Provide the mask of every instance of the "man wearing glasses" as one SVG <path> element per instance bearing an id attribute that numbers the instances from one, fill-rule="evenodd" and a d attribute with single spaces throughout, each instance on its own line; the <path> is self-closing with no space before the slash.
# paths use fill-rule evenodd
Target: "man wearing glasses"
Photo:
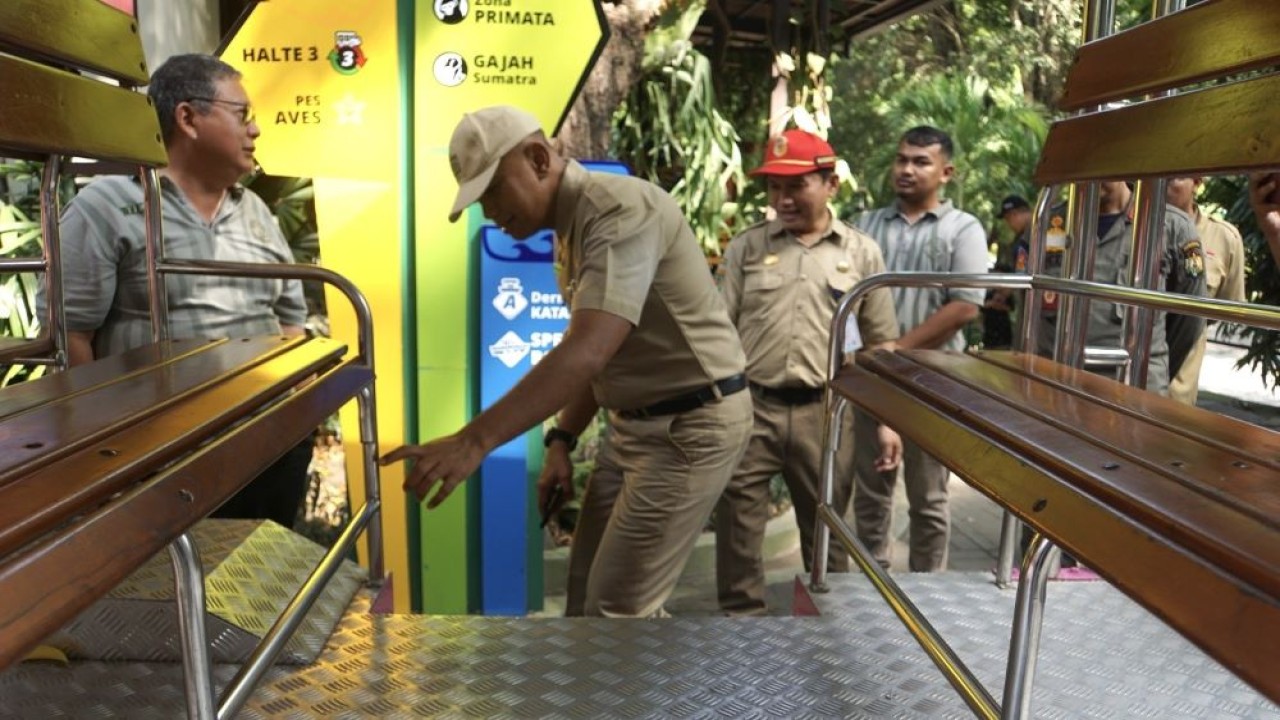
<path id="1" fill-rule="evenodd" d="M 191 54 L 174 56 L 156 70 L 147 91 L 157 111 L 169 159 L 168 167 L 160 171 L 165 252 L 166 258 L 267 263 L 293 263 L 293 256 L 266 203 L 238 182 L 255 168 L 255 142 L 260 133 L 238 71 L 212 56 Z M 151 342 L 142 185 L 136 176 L 103 176 L 89 183 L 67 206 L 60 221 L 69 361 L 73 366 Z M 169 274 L 165 280 L 171 337 L 177 339 L 303 334 L 307 311 L 300 281 Z M 306 489 L 312 442 L 308 439 L 294 448 L 219 510 L 214 516 L 271 519 L 291 528 Z"/>

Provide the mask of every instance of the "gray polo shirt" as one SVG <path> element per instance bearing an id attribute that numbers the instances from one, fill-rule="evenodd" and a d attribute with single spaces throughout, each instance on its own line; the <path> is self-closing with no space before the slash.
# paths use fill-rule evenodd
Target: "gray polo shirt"
<path id="1" fill-rule="evenodd" d="M 865 213 L 858 218 L 856 226 L 877 241 L 884 257 L 887 272 L 922 272 L 985 273 L 988 269 L 988 255 L 985 231 L 977 218 L 953 207 L 949 200 L 944 200 L 940 206 L 926 213 L 914 223 L 909 223 L 896 204 Z M 893 287 L 893 294 L 900 330 L 904 334 L 923 322 L 943 306 L 953 301 L 966 301 L 981 307 L 986 291 L 979 289 Z M 962 332 L 957 332 L 941 349 L 964 350 L 965 344 Z"/>
<path id="2" fill-rule="evenodd" d="M 151 342 L 142 187 L 134 177 L 112 176 L 95 179 L 70 202 L 60 220 L 67 326 L 70 331 L 93 332 L 96 357 L 118 353 Z M 166 281 L 170 333 L 173 338 L 217 338 L 280 334 L 281 325 L 302 326 L 307 315 L 300 281 L 206 276 L 168 275 Z M 292 254 L 265 202 L 239 185 L 230 189 L 212 222 L 204 221 L 175 184 L 162 178 L 162 214 L 167 259 L 196 259 L 259 263 L 293 263 Z"/>

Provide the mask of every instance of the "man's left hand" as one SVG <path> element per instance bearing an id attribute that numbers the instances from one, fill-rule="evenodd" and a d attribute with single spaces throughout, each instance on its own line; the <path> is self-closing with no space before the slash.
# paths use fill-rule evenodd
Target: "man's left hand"
<path id="1" fill-rule="evenodd" d="M 900 436 L 888 426 L 881 425 L 876 429 L 880 448 L 880 455 L 876 458 L 874 468 L 879 472 L 886 472 L 896 470 L 901 463 L 903 451 L 903 446 Z"/>
<path id="2" fill-rule="evenodd" d="M 449 436 L 442 437 L 422 445 L 405 445 L 383 456 L 378 462 L 383 465 L 407 459 L 413 459 L 412 465 L 407 471 L 403 487 L 406 491 L 411 492 L 421 501 L 427 497 L 438 482 L 439 486 L 426 505 L 430 510 L 438 506 L 464 481 L 477 470 L 486 453 L 481 444 L 469 436 L 465 430 Z"/>

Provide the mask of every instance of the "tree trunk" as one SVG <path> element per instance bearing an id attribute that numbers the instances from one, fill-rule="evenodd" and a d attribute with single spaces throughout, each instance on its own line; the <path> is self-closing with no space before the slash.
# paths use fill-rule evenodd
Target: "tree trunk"
<path id="1" fill-rule="evenodd" d="M 604 159 L 609 152 L 613 114 L 639 78 L 645 47 L 645 39 L 662 4 L 659 0 L 624 0 L 602 3 L 610 33 L 610 37 L 569 112 L 557 136 L 564 154 L 570 157 L 586 159 Z"/>

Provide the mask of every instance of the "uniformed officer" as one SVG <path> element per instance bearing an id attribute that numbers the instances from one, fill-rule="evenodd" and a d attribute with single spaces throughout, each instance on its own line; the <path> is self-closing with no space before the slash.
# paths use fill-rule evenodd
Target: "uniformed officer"
<path id="1" fill-rule="evenodd" d="M 413 459 L 404 487 L 436 506 L 476 470 L 487 453 L 557 412 L 557 427 L 551 431 L 538 491 L 544 507 L 555 485 L 572 498 L 570 450 L 599 407 L 609 410 L 610 430 L 587 485 L 572 549 L 567 614 L 644 617 L 660 615 L 699 534 L 745 448 L 751 428 L 751 396 L 746 391 L 744 354 L 700 247 L 675 201 L 658 187 L 641 179 L 592 172 L 556 154 L 536 119 L 518 108 L 497 105 L 464 115 L 450 139 L 450 162 L 459 187 L 450 220 L 478 200 L 485 214 L 515 238 L 526 238 L 543 228 L 555 228 L 560 287 L 572 313 L 565 337 L 511 391 L 455 434 L 388 453 L 383 462 Z"/>
<path id="2" fill-rule="evenodd" d="M 1203 183 L 1201 177 L 1185 177 L 1168 180 L 1166 194 L 1168 203 L 1184 212 L 1193 219 L 1204 257 L 1204 276 L 1207 296 L 1240 302 L 1245 301 L 1245 258 L 1242 237 L 1234 225 L 1203 213 L 1195 200 L 1196 189 Z M 1200 374 L 1207 342 L 1207 327 L 1199 337 L 1174 377 L 1170 382 L 1169 393 L 1171 398 L 1189 405 L 1195 405 Z"/>
<path id="3" fill-rule="evenodd" d="M 1133 192 L 1124 181 L 1099 182 L 1099 212 L 1096 229 L 1098 241 L 1092 278 L 1098 282 L 1125 285 L 1133 233 Z M 1159 290 L 1199 296 L 1204 294 L 1204 258 L 1194 224 L 1188 215 L 1175 207 L 1166 206 L 1163 237 L 1151 239 L 1164 245 Z M 1203 331 L 1204 320 L 1197 317 L 1157 311 L 1154 316 L 1146 390 L 1167 396 L 1171 353 L 1180 364 Z M 1123 348 L 1122 321 L 1126 307 L 1093 299 L 1089 304 L 1090 315 L 1086 341 L 1086 346 Z M 1064 207 L 1053 211 L 1045 261 L 1045 274 L 1061 276 L 1063 251 L 1070 241 L 1060 229 L 1065 227 Z M 1055 293 L 1045 293 L 1041 327 L 1038 337 L 1038 352 L 1046 357 L 1052 354 L 1060 298 Z"/>
<path id="4" fill-rule="evenodd" d="M 824 404 L 830 322 L 839 299 L 862 279 L 885 270 L 883 259 L 876 242 L 834 217 L 828 205 L 839 189 L 834 149 L 822 138 L 801 130 L 787 130 L 768 143 L 763 164 L 750 174 L 765 177 L 774 219 L 749 228 L 731 240 L 717 274 L 731 319 L 737 327 L 747 356 L 747 371 L 755 407 L 755 423 L 748 449 L 716 509 L 718 595 L 721 608 L 730 615 L 766 613 L 762 547 L 773 475 L 781 474 L 789 489 L 800 533 L 805 568 L 811 563 L 823 444 Z M 845 348 L 890 347 L 899 334 L 890 291 L 882 287 L 869 293 L 851 313 L 850 341 Z M 846 512 L 852 488 L 852 443 L 845 442 L 837 459 L 833 506 L 839 514 Z M 901 442 L 885 427 L 877 466 L 891 471 L 898 463 Z M 832 571 L 847 571 L 849 559 L 843 549 L 832 542 L 828 565 Z"/>

